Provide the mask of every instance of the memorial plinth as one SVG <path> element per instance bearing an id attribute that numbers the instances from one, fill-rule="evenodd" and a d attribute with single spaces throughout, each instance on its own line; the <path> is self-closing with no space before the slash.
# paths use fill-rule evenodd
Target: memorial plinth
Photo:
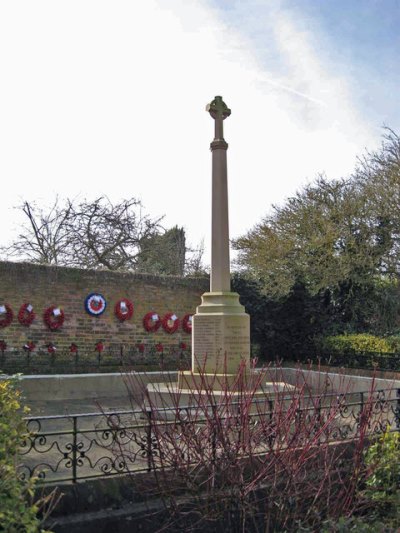
<path id="1" fill-rule="evenodd" d="M 243 362 L 249 367 L 250 355 L 250 318 L 243 307 L 239 302 L 239 294 L 230 292 L 210 292 L 202 295 L 202 302 L 192 320 L 192 372 L 180 372 L 178 383 L 180 388 L 198 388 L 200 381 L 212 383 L 214 388 L 223 388 L 233 383 Z"/>

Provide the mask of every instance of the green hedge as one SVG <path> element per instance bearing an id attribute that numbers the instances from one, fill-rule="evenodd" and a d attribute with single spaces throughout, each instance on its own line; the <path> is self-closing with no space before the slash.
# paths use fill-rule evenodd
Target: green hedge
<path id="1" fill-rule="evenodd" d="M 321 347 L 324 352 L 346 354 L 353 354 L 369 352 L 388 353 L 395 353 L 396 351 L 395 343 L 389 341 L 389 338 L 383 338 L 364 333 L 362 334 L 348 334 L 329 336 L 322 339 L 321 343 Z"/>
<path id="2" fill-rule="evenodd" d="M 40 521 L 37 516 L 40 507 L 33 502 L 35 483 L 33 479 L 25 483 L 18 478 L 17 469 L 17 454 L 22 436 L 26 431 L 26 426 L 22 417 L 24 411 L 21 409 L 20 394 L 16 387 L 15 380 L 0 380 L 0 500 L 0 530 L 9 533 L 19 532 L 36 533 L 45 531 L 40 528 Z"/>
<path id="3" fill-rule="evenodd" d="M 388 342 L 395 353 L 400 353 L 400 335 L 391 335 L 393 336 L 386 337 L 386 341 Z"/>

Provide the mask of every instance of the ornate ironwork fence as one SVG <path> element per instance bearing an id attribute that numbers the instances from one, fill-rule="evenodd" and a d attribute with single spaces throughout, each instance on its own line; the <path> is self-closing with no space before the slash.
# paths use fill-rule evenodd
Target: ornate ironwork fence
<path id="1" fill-rule="evenodd" d="M 75 482 L 86 479 L 148 471 L 159 467 L 160 452 L 158 444 L 161 431 L 168 432 L 168 428 L 173 426 L 174 438 L 179 439 L 179 427 L 183 428 L 193 407 L 181 407 L 177 417 L 177 408 L 165 409 L 151 410 L 128 410 L 112 412 L 26 418 L 27 432 L 21 445 L 19 471 L 22 478 L 38 476 L 42 483 Z M 368 434 L 379 434 L 389 427 L 400 432 L 400 389 L 387 389 L 373 392 L 362 392 L 343 394 L 329 394 L 322 397 L 316 402 L 307 398 L 297 406 L 289 431 L 295 435 L 300 424 L 309 421 L 308 430 L 318 432 L 318 442 L 338 442 L 356 438 L 367 403 L 369 407 Z M 267 428 L 274 428 L 278 410 L 282 416 L 281 407 L 289 398 L 280 398 L 280 407 L 275 410 L 274 399 L 263 401 L 267 409 L 255 410 L 250 415 L 254 426 L 263 422 Z M 256 445 L 257 453 L 268 453 L 274 446 L 273 431 L 267 431 Z M 213 454 L 217 453 L 217 434 L 212 432 L 209 439 Z M 193 430 L 208 422 L 196 416 Z M 329 426 L 324 424 L 331 417 Z M 240 432 L 240 420 L 236 428 Z"/>

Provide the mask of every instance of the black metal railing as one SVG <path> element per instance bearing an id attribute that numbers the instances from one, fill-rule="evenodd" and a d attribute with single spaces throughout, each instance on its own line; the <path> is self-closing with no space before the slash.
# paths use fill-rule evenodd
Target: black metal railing
<path id="1" fill-rule="evenodd" d="M 173 423 L 175 431 L 187 423 L 194 406 L 178 408 L 125 410 L 117 411 L 55 416 L 26 417 L 27 433 L 24 437 L 19 454 L 19 473 L 22 478 L 37 476 L 42 483 L 76 482 L 80 480 L 138 472 L 151 471 L 159 466 L 154 459 L 159 453 L 159 440 L 160 430 Z M 290 430 L 296 432 L 297 425 L 311 420 L 310 431 L 318 432 L 318 443 L 343 441 L 356 438 L 367 403 L 370 407 L 368 422 L 368 434 L 380 434 L 389 427 L 395 431 L 400 431 L 400 389 L 387 389 L 378 391 L 341 394 L 333 393 L 321 396 L 318 400 L 307 398 L 298 403 Z M 272 428 L 279 422 L 276 418 L 290 397 L 279 399 L 279 406 L 275 410 L 275 399 L 253 400 L 254 408 L 250 414 L 253 425 L 264 421 L 265 427 Z M 258 453 L 268 453 L 274 445 L 274 433 L 268 430 L 257 444 Z M 195 416 L 195 425 L 207 424 L 206 417 Z M 209 440 L 217 450 L 217 433 L 212 433 Z M 257 409 L 257 402 L 262 403 L 264 409 Z M 330 425 L 325 425 L 330 416 Z M 179 439 L 179 430 L 175 437 Z M 217 407 L 212 405 L 211 410 Z"/>
<path id="2" fill-rule="evenodd" d="M 136 347 L 117 345 L 109 346 L 103 351 L 97 351 L 93 350 L 73 352 L 62 350 L 50 353 L 45 350 L 32 352 L 24 351 L 0 352 L 0 371 L 9 374 L 21 373 L 28 374 L 68 374 L 119 371 L 124 368 L 141 370 L 147 370 L 151 368 L 158 368 L 166 370 L 180 368 L 185 369 L 190 367 L 190 353 L 188 348 L 183 349 L 178 345 L 163 345 L 161 351 L 157 349 L 157 345 L 147 344 L 141 351 Z"/>
<path id="3" fill-rule="evenodd" d="M 324 365 L 351 368 L 375 370 L 400 372 L 400 354 L 377 352 L 365 352 L 361 353 L 349 353 L 345 354 L 341 353 L 321 353 L 304 359 L 304 361 L 309 361 L 313 363 L 318 363 Z"/>

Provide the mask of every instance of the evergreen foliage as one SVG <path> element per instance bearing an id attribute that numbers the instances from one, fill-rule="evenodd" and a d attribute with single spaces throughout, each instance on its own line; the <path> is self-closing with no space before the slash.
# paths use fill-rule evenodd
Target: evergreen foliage
<path id="1" fill-rule="evenodd" d="M 369 353 L 373 352 L 378 353 L 394 353 L 395 351 L 393 344 L 388 341 L 387 339 L 365 333 L 363 334 L 348 334 L 332 336 L 328 336 L 322 339 L 321 347 L 324 352 L 333 353 L 346 354 Z"/>
<path id="2" fill-rule="evenodd" d="M 252 279 L 264 296 L 262 313 L 258 316 L 256 330 L 261 330 L 261 315 L 265 316 L 265 329 L 272 332 L 262 337 L 257 333 L 260 342 L 276 351 L 274 340 L 279 339 L 279 353 L 285 352 L 290 347 L 295 357 L 298 345 L 305 352 L 312 348 L 314 336 L 350 333 L 372 333 L 381 337 L 396 333 L 399 326 L 400 301 L 398 284 L 400 269 L 400 138 L 390 130 L 386 130 L 381 148 L 364 156 L 349 179 L 331 180 L 321 176 L 298 192 L 281 206 L 273 206 L 273 211 L 245 235 L 235 241 L 234 246 L 239 252 L 237 264 L 248 286 Z"/>
<path id="3" fill-rule="evenodd" d="M 13 380 L 0 380 L 0 410 L 1 414 L 0 421 L 0 530 L 9 533 L 23 532 L 30 533 L 45 532 L 40 527 L 40 521 L 37 516 L 39 509 L 38 504 L 33 502 L 35 483 L 33 479 L 26 482 L 19 480 L 17 472 L 17 454 L 22 436 L 26 431 L 26 427 L 22 417 L 20 399 L 20 395 Z"/>

